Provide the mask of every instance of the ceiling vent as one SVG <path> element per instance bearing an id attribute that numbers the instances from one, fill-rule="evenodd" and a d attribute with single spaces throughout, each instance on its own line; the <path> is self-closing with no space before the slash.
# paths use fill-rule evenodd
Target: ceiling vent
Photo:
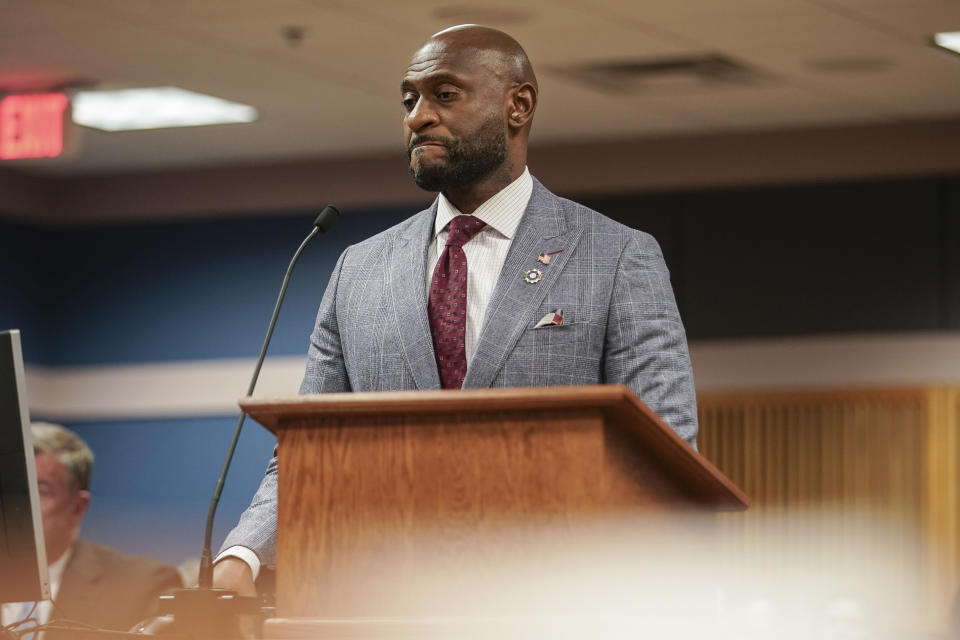
<path id="1" fill-rule="evenodd" d="M 689 90 L 700 90 L 730 86 L 754 85 L 770 81 L 770 76 L 722 55 L 705 54 L 698 55 L 652 59 L 609 61 L 553 68 L 554 72 L 595 88 L 614 93 L 681 92 Z"/>

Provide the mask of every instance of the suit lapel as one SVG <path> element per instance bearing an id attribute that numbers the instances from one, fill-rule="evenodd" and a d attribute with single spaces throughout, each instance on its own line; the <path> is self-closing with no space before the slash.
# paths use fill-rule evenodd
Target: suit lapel
<path id="1" fill-rule="evenodd" d="M 57 616 L 68 618 L 81 618 L 91 610 L 99 608 L 98 595 L 91 587 L 102 576 L 104 569 L 90 545 L 79 539 L 75 544 L 72 554 L 65 567 L 55 603 Z"/>
<path id="2" fill-rule="evenodd" d="M 535 180 L 533 193 L 506 259 L 487 309 L 480 337 L 464 381 L 463 388 L 485 388 L 490 386 L 523 332 L 534 321 L 530 318 L 543 301 L 582 236 L 582 228 L 567 229 L 561 212 L 559 199 Z M 523 276 L 532 269 L 538 269 L 542 274 L 541 280 L 535 284 L 528 283 Z M 550 265 L 544 265 L 536 259 L 541 252 L 554 253 Z"/>
<path id="3" fill-rule="evenodd" d="M 420 213 L 403 235 L 397 238 L 388 267 L 391 302 L 404 356 L 411 370 L 417 389 L 422 390 L 441 388 L 433 346 L 428 316 L 425 269 L 427 251 L 432 238 L 437 205 L 435 200 L 431 208 Z"/>

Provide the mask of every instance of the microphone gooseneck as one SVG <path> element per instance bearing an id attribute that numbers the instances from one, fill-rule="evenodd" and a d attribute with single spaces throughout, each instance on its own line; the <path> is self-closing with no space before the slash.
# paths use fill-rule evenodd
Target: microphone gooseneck
<path id="1" fill-rule="evenodd" d="M 334 205 L 327 205 L 315 219 L 313 228 L 300 245 L 288 266 L 278 295 L 264 340 L 261 347 L 256 365 L 246 393 L 246 398 L 253 394 L 278 317 L 281 306 L 294 268 L 306 246 L 318 233 L 328 231 L 341 215 L 339 211 Z M 246 414 L 241 412 L 220 474 L 218 478 L 207 516 L 204 538 L 204 545 L 202 553 L 198 578 L 198 585 L 201 589 L 212 587 L 213 576 L 212 547 L 212 534 L 215 515 L 222 491 L 242 429 Z"/>

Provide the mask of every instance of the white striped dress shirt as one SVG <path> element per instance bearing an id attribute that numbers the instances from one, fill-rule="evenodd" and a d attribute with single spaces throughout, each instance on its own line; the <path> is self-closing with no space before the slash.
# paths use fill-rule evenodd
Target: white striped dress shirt
<path id="1" fill-rule="evenodd" d="M 529 171 L 526 167 L 522 175 L 493 196 L 476 209 L 472 214 L 487 225 L 463 246 L 468 266 L 465 347 L 467 362 L 472 358 L 478 339 L 486 310 L 518 226 L 532 194 L 533 184 Z M 457 215 L 464 215 L 441 193 L 438 197 L 438 203 L 433 240 L 428 248 L 426 270 L 426 285 L 428 297 L 434 271 L 449 234 L 448 227 L 450 221 Z"/>

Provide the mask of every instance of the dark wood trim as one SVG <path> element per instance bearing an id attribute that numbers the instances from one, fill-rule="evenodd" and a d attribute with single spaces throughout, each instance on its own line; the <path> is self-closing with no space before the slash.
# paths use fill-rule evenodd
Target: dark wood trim
<path id="1" fill-rule="evenodd" d="M 535 136 L 528 159 L 532 171 L 547 187 L 569 197 L 601 194 L 928 176 L 960 174 L 960 158 L 952 141 L 960 138 L 960 118 L 928 121 L 766 132 L 742 132 L 694 136 L 538 143 Z M 18 216 L 53 224 L 81 224 L 117 220 L 251 215 L 318 209 L 331 202 L 352 210 L 391 206 L 421 207 L 433 197 L 412 185 L 400 148 L 371 156 L 168 171 L 83 175 L 46 173 L 18 166 L 0 168 L 0 192 L 4 193 L 0 216 Z"/>

